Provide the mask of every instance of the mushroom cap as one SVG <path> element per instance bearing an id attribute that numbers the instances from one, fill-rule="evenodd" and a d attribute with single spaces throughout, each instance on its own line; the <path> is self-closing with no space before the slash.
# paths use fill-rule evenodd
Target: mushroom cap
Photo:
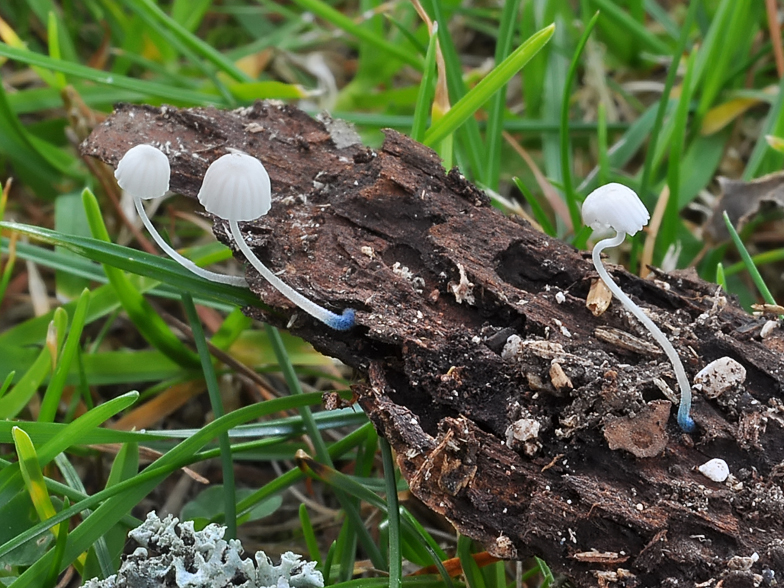
<path id="1" fill-rule="evenodd" d="M 585 225 L 589 225 L 595 230 L 610 228 L 633 236 L 648 223 L 650 216 L 643 203 L 634 191 L 623 185 L 616 183 L 610 183 L 598 188 L 588 195 L 582 205 L 582 218 Z"/>
<path id="2" fill-rule="evenodd" d="M 154 146 L 147 144 L 141 144 L 133 147 L 127 151 L 118 164 L 114 174 L 120 187 L 132 196 L 144 199 L 152 199 L 161 197 L 169 190 L 170 166 L 167 156 Z"/>
<path id="3" fill-rule="evenodd" d="M 237 150 L 231 152 L 220 157 L 209 166 L 198 194 L 198 199 L 207 211 L 223 219 L 231 221 L 247 221 L 254 220 L 266 214 L 271 207 L 271 187 L 269 175 L 259 159 Z"/>

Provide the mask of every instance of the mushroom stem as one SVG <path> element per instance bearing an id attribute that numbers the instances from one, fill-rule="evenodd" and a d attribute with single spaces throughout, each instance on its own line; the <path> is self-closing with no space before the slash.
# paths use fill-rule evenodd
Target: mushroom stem
<path id="1" fill-rule="evenodd" d="M 236 276 L 230 276 L 210 271 L 200 267 L 174 250 L 160 235 L 152 224 L 145 211 L 141 198 L 134 196 L 133 200 L 138 213 L 141 218 L 143 223 L 147 230 L 162 250 L 181 265 L 192 272 L 207 280 L 244 288 L 248 287 L 247 283 L 244 277 Z"/>
<path id="2" fill-rule="evenodd" d="M 625 240 L 626 232 L 617 231 L 615 237 L 604 239 L 595 244 L 592 253 L 593 263 L 601 279 L 610 290 L 622 303 L 648 330 L 665 352 L 674 369 L 681 393 L 677 421 L 682 430 L 686 432 L 693 432 L 696 428 L 695 422 L 690 415 L 692 397 L 691 388 L 687 375 L 678 355 L 673 346 L 663 333 L 656 325 L 621 289 L 613 280 L 604 267 L 601 260 L 601 253 L 605 248 L 618 246 Z"/>
<path id="3" fill-rule="evenodd" d="M 244 240 L 236 220 L 230 220 L 229 223 L 232 235 L 240 250 L 257 271 L 273 286 L 280 292 L 300 308 L 315 318 L 336 330 L 347 330 L 355 325 L 355 310 L 346 308 L 340 316 L 318 305 L 304 296 L 284 282 L 262 263 L 256 256 Z"/>

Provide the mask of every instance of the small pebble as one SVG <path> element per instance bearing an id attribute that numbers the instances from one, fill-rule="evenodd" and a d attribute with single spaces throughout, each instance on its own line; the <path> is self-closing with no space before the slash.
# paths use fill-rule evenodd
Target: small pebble
<path id="1" fill-rule="evenodd" d="M 714 458 L 699 466 L 698 470 L 705 476 L 715 482 L 722 483 L 729 477 L 729 468 L 726 462 L 722 459 Z"/>

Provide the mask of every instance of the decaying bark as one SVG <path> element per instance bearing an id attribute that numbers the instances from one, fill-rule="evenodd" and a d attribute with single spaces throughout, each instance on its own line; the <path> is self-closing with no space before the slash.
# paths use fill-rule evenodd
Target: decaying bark
<path id="1" fill-rule="evenodd" d="M 244 226 L 244 234 L 259 256 L 300 292 L 331 309 L 356 308 L 358 325 L 346 333 L 332 331 L 296 309 L 249 268 L 250 287 L 272 310 L 247 309 L 253 316 L 286 328 L 359 371 L 356 387 L 363 409 L 397 451 L 398 462 L 415 495 L 497 556 L 513 559 L 536 554 L 581 585 L 628 586 L 748 586 L 784 577 L 784 426 L 782 332 L 751 316 L 691 272 L 644 281 L 616 267 L 612 272 L 625 291 L 642 304 L 673 341 L 691 378 L 711 361 L 728 355 L 746 368 L 746 381 L 706 394 L 695 392 L 694 416 L 700 431 L 682 435 L 674 420 L 675 379 L 665 357 L 617 302 L 597 318 L 585 307 L 594 272 L 587 255 L 493 209 L 484 195 L 454 170 L 446 174 L 434 152 L 391 130 L 381 150 L 366 149 L 340 121 L 316 121 L 292 107 L 260 103 L 237 111 L 122 106 L 83 144 L 83 151 L 114 166 L 128 147 L 143 142 L 163 147 L 172 164 L 172 190 L 194 197 L 209 163 L 233 146 L 260 158 L 270 173 L 275 198 L 270 215 Z M 732 475 L 726 483 L 714 483 L 695 469 L 715 456 L 727 461 Z M 224 224 L 216 223 L 216 236 L 230 244 Z"/>

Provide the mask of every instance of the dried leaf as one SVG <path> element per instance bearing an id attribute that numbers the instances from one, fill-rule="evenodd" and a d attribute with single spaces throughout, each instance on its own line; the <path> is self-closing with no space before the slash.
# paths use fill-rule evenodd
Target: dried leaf
<path id="1" fill-rule="evenodd" d="M 776 172 L 750 182 L 739 181 L 722 177 L 718 178 L 722 193 L 720 197 L 715 203 L 713 213 L 706 223 L 705 230 L 707 236 L 715 242 L 723 242 L 730 238 L 721 214 L 726 211 L 735 228 L 739 231 L 760 212 L 777 209 L 784 209 L 784 172 Z"/>

